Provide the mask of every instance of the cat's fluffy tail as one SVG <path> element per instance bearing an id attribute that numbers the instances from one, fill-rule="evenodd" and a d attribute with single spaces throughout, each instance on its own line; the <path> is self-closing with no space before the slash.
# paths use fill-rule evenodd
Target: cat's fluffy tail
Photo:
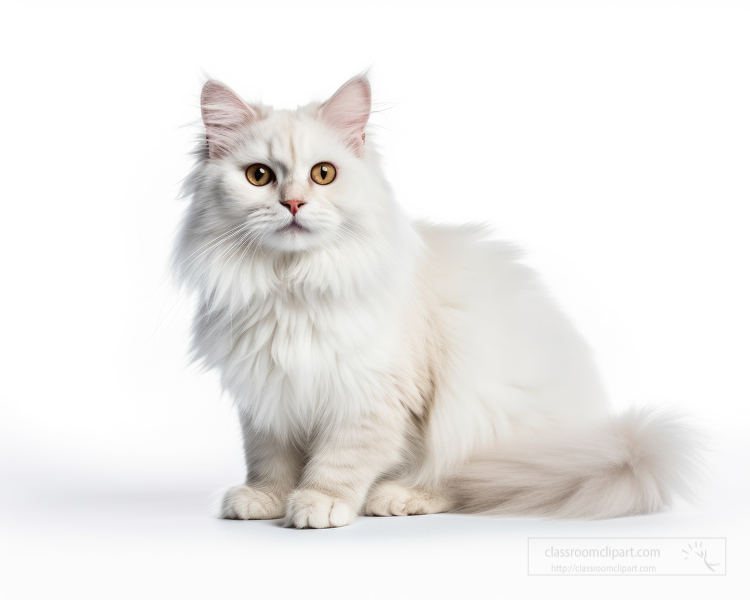
<path id="1" fill-rule="evenodd" d="M 542 438 L 520 440 L 475 457 L 457 473 L 452 485 L 458 505 L 457 512 L 581 519 L 600 519 L 653 512 L 671 504 L 676 494 L 694 500 L 694 490 L 701 477 L 702 436 L 674 415 L 642 409 L 629 411 L 583 431 L 557 432 Z"/>

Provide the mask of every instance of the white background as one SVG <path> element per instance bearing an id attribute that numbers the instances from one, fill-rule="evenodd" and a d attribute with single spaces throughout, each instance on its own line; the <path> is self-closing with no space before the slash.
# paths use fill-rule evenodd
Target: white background
<path id="1" fill-rule="evenodd" d="M 750 198 L 750 11 L 746 2 L 298 2 L 248 2 L 4 3 L 0 40 L 2 124 L 2 403 L 0 407 L 0 592 L 3 598 L 661 598 L 736 598 L 748 589 L 748 442 L 750 339 L 748 270 Z M 190 305 L 164 276 L 171 240 L 184 204 L 175 198 L 189 166 L 204 70 L 249 98 L 290 107 L 330 95 L 344 80 L 370 66 L 377 110 L 369 140 L 379 143 L 398 198 L 412 215 L 450 222 L 489 221 L 501 237 L 518 242 L 594 347 L 616 407 L 648 403 L 679 407 L 714 434 L 713 480 L 704 505 L 651 516 L 592 523 L 565 523 L 449 516 L 360 520 L 350 529 L 294 532 L 265 522 L 224 522 L 211 518 L 216 491 L 244 476 L 238 429 L 229 399 L 220 396 L 216 378 L 186 365 Z M 527 576 L 526 547 L 529 536 L 727 536 L 727 577 L 549 578 Z"/>

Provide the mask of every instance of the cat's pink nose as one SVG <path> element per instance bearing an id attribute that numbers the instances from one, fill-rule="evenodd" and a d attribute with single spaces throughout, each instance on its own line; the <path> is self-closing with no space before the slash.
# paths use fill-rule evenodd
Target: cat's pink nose
<path id="1" fill-rule="evenodd" d="M 306 203 L 300 200 L 288 200 L 281 203 L 286 206 L 293 216 L 296 215 L 300 208 Z"/>

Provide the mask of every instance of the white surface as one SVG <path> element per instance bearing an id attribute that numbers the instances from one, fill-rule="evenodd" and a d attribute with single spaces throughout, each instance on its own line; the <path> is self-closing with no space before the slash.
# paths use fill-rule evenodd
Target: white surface
<path id="1" fill-rule="evenodd" d="M 0 593 L 3 598 L 245 598 L 290 597 L 333 598 L 741 597 L 748 586 L 748 445 L 743 441 L 748 423 L 750 336 L 748 261 L 750 98 L 750 8 L 742 2 L 531 2 L 507 3 L 258 3 L 248 2 L 12 5 L 5 9 L 2 34 L 3 194 L 3 384 L 0 411 Z M 602 523 L 551 523 L 444 516 L 361 520 L 349 530 L 295 532 L 267 523 L 220 522 L 210 517 L 211 493 L 242 478 L 239 431 L 228 399 L 220 399 L 215 377 L 185 367 L 189 304 L 163 280 L 171 236 L 182 208 L 174 197 L 187 170 L 193 130 L 181 126 L 196 119 L 202 68 L 249 97 L 289 106 L 327 96 L 351 75 L 371 65 L 378 112 L 373 121 L 395 191 L 410 213 L 443 221 L 489 220 L 504 238 L 518 241 L 595 348 L 615 406 L 652 402 L 685 409 L 714 434 L 716 476 L 705 508 Z M 727 536 L 728 576 L 721 578 L 538 578 L 525 575 L 528 536 Z"/>
<path id="2" fill-rule="evenodd" d="M 209 517 L 206 501 L 217 484 L 208 477 L 195 477 L 206 485 L 138 485 L 126 480 L 119 486 L 76 485 L 41 482 L 3 507 L 3 598 L 152 598 L 156 599 L 277 598 L 520 598 L 744 598 L 747 590 L 748 533 L 747 490 L 729 489 L 733 502 L 715 504 L 705 511 L 686 510 L 603 522 L 551 522 L 444 515 L 361 519 L 351 527 L 333 530 L 284 530 L 278 521 L 223 521 Z M 529 537 L 582 537 L 727 537 L 727 575 L 723 577 L 613 577 L 528 577 L 527 546 Z"/>

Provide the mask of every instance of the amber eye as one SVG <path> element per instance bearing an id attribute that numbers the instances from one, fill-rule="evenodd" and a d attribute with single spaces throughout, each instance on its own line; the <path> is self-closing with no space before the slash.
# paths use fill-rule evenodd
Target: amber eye
<path id="1" fill-rule="evenodd" d="M 322 162 L 317 164 L 312 168 L 311 177 L 315 182 L 321 185 L 326 185 L 332 182 L 336 176 L 336 170 L 334 166 L 327 162 Z"/>
<path id="2" fill-rule="evenodd" d="M 251 184 L 255 186 L 263 186 L 273 181 L 275 177 L 273 172 L 268 166 L 261 164 L 253 164 L 248 167 L 246 171 L 246 177 Z"/>

